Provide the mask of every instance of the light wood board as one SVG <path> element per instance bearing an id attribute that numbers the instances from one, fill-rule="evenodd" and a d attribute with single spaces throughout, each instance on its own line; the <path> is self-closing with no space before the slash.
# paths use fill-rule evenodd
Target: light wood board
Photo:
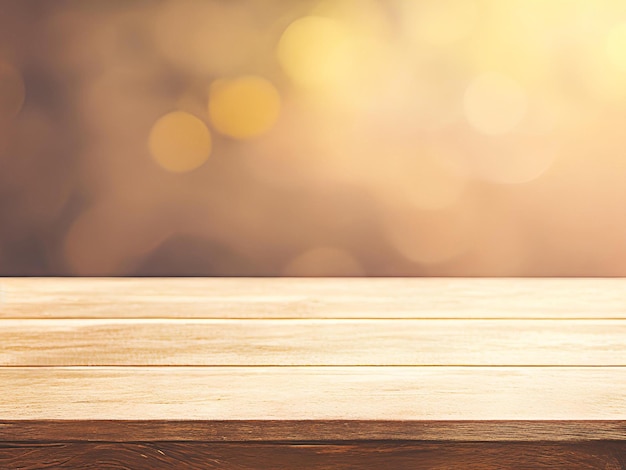
<path id="1" fill-rule="evenodd" d="M 107 279 L 2 278 L 0 286 L 0 440 L 29 442 L 56 441 L 280 441 L 410 440 L 431 441 L 573 441 L 626 440 L 626 281 L 617 279 Z"/>
<path id="2" fill-rule="evenodd" d="M 198 366 L 231 365 L 261 366 L 318 365 L 403 365 L 428 366 L 435 365 L 552 366 L 557 365 L 626 366 L 626 320 L 392 320 L 337 320 L 329 319 L 301 320 L 131 319 L 115 319 L 19 320 L 0 320 L 0 365 L 21 366 L 146 365 Z"/>
<path id="3" fill-rule="evenodd" d="M 7 318 L 384 318 L 569 318 L 626 319 L 626 279 L 558 279 L 508 278 L 486 279 L 442 278 L 340 278 L 334 279 L 296 278 L 5 278 L 0 278 L 0 316 Z"/>

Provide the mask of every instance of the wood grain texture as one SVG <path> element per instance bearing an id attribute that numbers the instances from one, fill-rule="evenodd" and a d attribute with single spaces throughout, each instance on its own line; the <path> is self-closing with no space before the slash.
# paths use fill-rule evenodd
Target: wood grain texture
<path id="1" fill-rule="evenodd" d="M 372 279 L 240 278 L 177 278 L 173 279 L 143 278 L 2 278 L 0 282 L 0 316 L 7 318 L 597 318 L 626 318 L 626 279 L 547 279 L 377 278 Z"/>
<path id="2" fill-rule="evenodd" d="M 25 366 L 142 365 L 245 365 L 249 366 L 328 365 L 568 365 L 626 366 L 626 321 L 614 320 L 347 320 L 255 320 L 125 319 L 19 320 L 0 320 L 0 365 Z"/>
<path id="3" fill-rule="evenodd" d="M 0 368 L 0 421 L 43 419 L 121 420 L 162 419 L 231 420 L 477 420 L 626 420 L 626 368 L 438 367 L 147 367 L 21 368 Z"/>
<path id="4" fill-rule="evenodd" d="M 486 442 L 587 442 L 603 440 L 626 441 L 626 420 L 552 420 L 548 421 L 528 420 L 464 420 L 458 421 L 436 420 L 320 420 L 316 419 L 298 420 L 119 420 L 63 420 L 22 420 L 0 421 L 0 441 L 41 442 L 93 441 L 118 442 L 160 441 L 179 442 L 253 442 L 276 441 L 286 442 L 347 440 L 360 441 L 382 440 L 389 441 L 450 442 L 482 441 Z"/>
<path id="5" fill-rule="evenodd" d="M 467 443 L 463 444 L 383 442 L 363 443 L 344 442 L 287 444 L 279 443 L 235 444 L 154 442 L 148 443 L 46 443 L 33 444 L 13 443 L 0 444 L 0 467 L 5 468 L 36 469 L 51 468 L 108 469 L 229 469 L 237 470 L 262 469 L 392 469 L 396 470 L 411 469 L 448 470 L 453 469 L 480 470 L 556 470 L 618 470 L 626 468 L 626 444 L 605 442 L 578 444 L 537 443 L 533 445 L 518 443 Z"/>
<path id="6" fill-rule="evenodd" d="M 228 468 L 503 469 L 626 469 L 626 305 L 626 279 L 23 279 L 3 278 L 0 287 L 0 468 Z"/>

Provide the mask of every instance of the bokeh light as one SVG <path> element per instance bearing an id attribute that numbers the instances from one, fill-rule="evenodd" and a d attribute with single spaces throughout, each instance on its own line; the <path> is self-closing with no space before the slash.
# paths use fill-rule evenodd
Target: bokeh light
<path id="1" fill-rule="evenodd" d="M 283 33 L 278 44 L 277 53 L 278 60 L 292 80 L 303 87 L 313 87 L 324 86 L 341 79 L 343 69 L 347 66 L 343 50 L 349 46 L 350 38 L 350 32 L 345 24 L 336 19 L 320 16 L 308 16 L 295 20 Z"/>
<path id="2" fill-rule="evenodd" d="M 513 79 L 497 74 L 490 73 L 476 77 L 467 88 L 464 101 L 467 120 L 476 130 L 485 134 L 502 134 L 512 130 L 521 122 L 527 107 L 527 99 L 523 90 Z"/>
<path id="3" fill-rule="evenodd" d="M 329 96 L 330 106 L 346 105 L 358 106 L 370 98 L 376 86 L 385 79 L 389 62 L 393 57 L 393 50 L 387 46 L 382 38 L 383 33 L 376 28 L 364 29 L 363 23 L 368 17 L 363 18 L 363 12 L 367 12 L 368 3 L 359 4 L 362 14 L 350 21 L 340 6 L 346 6 L 346 1 L 325 3 L 315 10 L 316 14 L 297 19 L 286 28 L 279 40 L 276 53 L 278 61 L 295 85 L 311 93 L 318 104 Z"/>
<path id="4" fill-rule="evenodd" d="M 626 74 L 626 23 L 620 23 L 611 30 L 607 36 L 606 49 L 609 58 L 613 65 Z"/>
<path id="5" fill-rule="evenodd" d="M 387 197 L 391 201 L 401 201 L 408 202 L 417 209 L 428 210 L 438 210 L 452 205 L 459 200 L 468 182 L 468 170 L 464 164 L 462 156 L 457 154 L 448 147 L 441 144 L 432 144 L 415 149 L 414 153 L 406 155 L 399 155 L 392 159 L 387 155 L 388 164 L 393 167 L 394 174 L 385 172 L 379 182 L 380 188 L 385 193 L 380 196 Z M 393 186 L 387 185 L 390 178 L 396 182 Z"/>
<path id="6" fill-rule="evenodd" d="M 208 111 L 212 124 L 217 131 L 225 135 L 239 139 L 247 139 L 257 137 L 266 132 L 276 123 L 280 110 L 280 95 L 274 86 L 265 78 L 254 76 L 246 76 L 231 80 L 221 79 L 212 83 L 210 87 Z"/>
<path id="7" fill-rule="evenodd" d="M 421 1 L 403 0 L 399 2 L 400 16 L 404 24 L 405 33 L 418 47 L 426 44 L 441 46 L 447 45 L 463 38 L 472 30 L 479 14 L 477 4 L 472 0 L 425 0 Z"/>
<path id="8" fill-rule="evenodd" d="M 421 211 L 405 206 L 397 206 L 388 209 L 385 215 L 385 231 L 389 241 L 395 250 L 412 262 L 424 265 L 433 265 L 447 262 L 467 251 L 472 241 L 474 227 L 471 218 L 471 213 L 466 204 L 458 204 L 439 211 Z"/>
<path id="9" fill-rule="evenodd" d="M 181 0 L 106 2 L 49 2 L 41 9 L 21 0 L 5 0 L 0 18 L 0 189 L 0 274 L 47 274 L 142 275 L 149 274 L 341 276 L 414 275 L 626 275 L 626 184 L 624 117 L 626 113 L 626 10 L 619 0 L 238 0 Z"/>
<path id="10" fill-rule="evenodd" d="M 159 165 L 169 171 L 179 173 L 187 172 L 195 169 L 202 165 L 208 158 L 211 151 L 212 144 L 211 135 L 205 124 L 198 118 L 186 112 L 177 111 L 169 113 L 162 117 L 154 124 L 149 137 L 149 146 L 152 156 Z"/>
<path id="11" fill-rule="evenodd" d="M 490 139 L 487 143 L 483 136 L 466 142 L 467 151 L 472 161 L 472 169 L 476 178 L 499 184 L 520 184 L 529 182 L 538 178 L 546 173 L 561 154 L 561 150 L 557 142 L 550 136 L 534 135 L 525 135 L 525 146 L 520 146 L 518 140 L 513 136 L 508 135 Z"/>

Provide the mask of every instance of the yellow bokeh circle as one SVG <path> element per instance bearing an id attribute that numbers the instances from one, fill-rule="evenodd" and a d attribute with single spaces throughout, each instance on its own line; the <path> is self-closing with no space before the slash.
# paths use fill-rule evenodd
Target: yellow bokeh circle
<path id="1" fill-rule="evenodd" d="M 229 80 L 223 79 L 215 81 L 210 88 L 208 109 L 210 121 L 215 129 L 221 134 L 238 139 L 248 139 L 260 136 L 272 128 L 279 116 L 281 104 L 280 96 L 273 84 L 264 78 L 256 76 L 245 76 Z"/>
<path id="2" fill-rule="evenodd" d="M 212 141 L 210 133 L 204 122 L 195 116 L 186 112 L 176 111 L 163 116 L 153 125 L 149 138 L 149 148 L 152 156 L 159 165 L 166 170 L 177 173 L 188 172 L 201 166 L 209 157 L 212 146 Z"/>
<path id="3" fill-rule="evenodd" d="M 621 23 L 612 29 L 611 29 L 606 38 L 606 52 L 611 63 L 622 72 L 626 72 L 626 23 Z"/>
<path id="4" fill-rule="evenodd" d="M 307 16 L 296 20 L 284 31 L 279 42 L 277 50 L 277 59 L 289 77 L 296 83 L 306 88 L 319 88 L 334 84 L 341 80 L 351 65 L 348 52 L 352 53 L 353 43 L 349 28 L 342 22 L 333 18 L 317 16 Z"/>

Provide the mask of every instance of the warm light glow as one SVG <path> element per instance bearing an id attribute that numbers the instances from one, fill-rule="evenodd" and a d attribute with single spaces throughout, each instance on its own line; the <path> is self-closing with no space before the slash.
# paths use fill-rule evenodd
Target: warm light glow
<path id="1" fill-rule="evenodd" d="M 282 274 L 286 276 L 315 276 L 332 277 L 363 276 L 364 272 L 357 260 L 347 251 L 331 247 L 318 247 L 304 252 L 292 259 L 284 269 Z"/>
<path id="2" fill-rule="evenodd" d="M 350 45 L 350 32 L 345 24 L 333 18 L 318 16 L 308 16 L 294 21 L 285 31 L 279 41 L 277 52 L 278 60 L 286 72 L 296 83 L 305 87 L 315 87 L 324 86 L 338 80 L 346 66 L 343 50 Z"/>
<path id="3" fill-rule="evenodd" d="M 606 43 L 606 51 L 612 64 L 622 72 L 626 72 L 626 23 L 621 23 L 611 29 L 607 36 Z"/>
<path id="4" fill-rule="evenodd" d="M 405 201 L 411 203 L 416 209 L 433 210 L 441 209 L 453 204 L 458 200 L 466 186 L 468 178 L 467 171 L 460 156 L 444 146 L 432 145 L 418 149 L 413 153 L 401 155 L 394 159 L 392 164 L 395 168 L 393 174 L 382 173 L 381 187 L 386 191 L 386 195 L 392 199 Z M 394 184 L 389 184 L 391 180 Z"/>
<path id="5" fill-rule="evenodd" d="M 386 14 L 387 10 L 385 5 L 378 0 L 321 0 L 312 10 L 310 15 L 333 18 L 340 21 L 345 25 L 349 25 L 354 31 L 369 35 L 371 37 L 377 37 L 391 31 Z"/>
<path id="6" fill-rule="evenodd" d="M 0 117 L 11 118 L 16 116 L 22 108 L 25 98 L 25 86 L 22 78 L 18 70 L 10 64 L 4 62 L 0 62 Z"/>
<path id="7" fill-rule="evenodd" d="M 548 139 L 538 139 L 528 136 L 526 146 L 520 146 L 516 141 L 500 142 L 481 146 L 475 150 L 476 164 L 475 169 L 478 177 L 494 183 L 507 184 L 515 184 L 526 183 L 541 177 L 551 166 L 559 154 L 559 147 Z"/>
<path id="8" fill-rule="evenodd" d="M 169 171 L 179 173 L 191 171 L 202 165 L 207 159 L 211 151 L 212 142 L 210 133 L 205 124 L 198 118 L 186 112 L 177 111 L 167 114 L 159 119 L 154 125 L 149 137 L 149 148 L 153 157 L 160 166 Z"/>
<path id="9" fill-rule="evenodd" d="M 420 1 L 410 0 L 403 0 L 400 4 L 400 16 L 404 24 L 406 33 L 412 41 L 418 44 L 446 45 L 462 39 L 471 31 L 477 16 L 476 6 L 473 0 L 424 0 Z"/>
<path id="10" fill-rule="evenodd" d="M 239 68 L 249 60 L 259 42 L 255 22 L 250 9 L 239 2 L 217 2 L 202 0 L 166 0 L 158 4 L 154 21 L 154 36 L 156 45 L 166 58 L 173 63 L 202 74 L 220 74 L 231 73 Z"/>
<path id="11" fill-rule="evenodd" d="M 417 211 L 410 207 L 398 208 L 390 208 L 385 217 L 385 230 L 390 244 L 405 258 L 416 263 L 427 265 L 439 264 L 451 260 L 467 250 L 471 241 L 473 228 L 471 218 L 464 205 L 458 205 L 453 207 L 437 211 Z"/>
<path id="12" fill-rule="evenodd" d="M 458 275 L 626 275 L 626 157 L 626 3 L 622 0 L 298 0 L 170 0 L 118 2 L 46 2 L 46 8 L 33 8 L 30 1 L 0 2 L 0 33 L 6 40 L 0 44 L 0 174 L 6 202 L 0 212 L 0 273 L 32 275 L 98 274 L 301 275 L 435 276 Z"/>
<path id="13" fill-rule="evenodd" d="M 320 16 L 309 16 L 295 20 L 283 33 L 278 44 L 277 55 L 278 61 L 295 85 L 314 98 L 310 101 L 315 105 L 330 108 L 361 109 L 372 104 L 384 83 L 390 79 L 390 68 L 396 54 L 395 50 L 390 47 L 378 25 L 372 23 L 372 11 L 368 3 L 359 4 L 363 13 L 351 23 L 344 11 L 348 2 L 329 2 L 321 5 L 316 11 L 320 12 Z"/>
<path id="14" fill-rule="evenodd" d="M 280 95 L 274 86 L 267 80 L 261 77 L 253 76 L 248 76 L 230 80 L 223 79 L 215 81 L 210 88 L 208 110 L 211 122 L 217 131 L 232 138 L 245 139 L 254 138 L 266 132 L 276 123 L 280 110 Z"/>
<path id="15" fill-rule="evenodd" d="M 485 134 L 504 134 L 514 129 L 521 122 L 527 107 L 527 100 L 523 89 L 513 80 L 505 76 L 490 73 L 478 76 L 470 84 L 466 92 L 464 102 L 466 117 L 469 123 L 478 131 Z"/>
<path id="16" fill-rule="evenodd" d="M 474 225 L 476 230 L 472 242 L 467 251 L 462 256 L 457 265 L 466 271 L 468 276 L 516 276 L 523 272 L 528 257 L 525 251 L 528 241 L 523 232 L 523 226 L 517 213 L 506 210 L 506 205 L 501 205 L 498 200 L 488 204 L 478 213 L 474 215 Z"/>

